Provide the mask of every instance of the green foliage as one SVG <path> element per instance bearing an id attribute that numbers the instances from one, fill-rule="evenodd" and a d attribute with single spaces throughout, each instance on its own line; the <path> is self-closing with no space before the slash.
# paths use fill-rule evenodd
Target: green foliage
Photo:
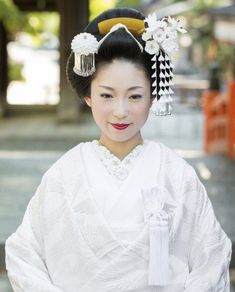
<path id="1" fill-rule="evenodd" d="M 108 9 L 110 9 L 116 7 L 130 7 L 134 8 L 141 4 L 142 1 L 140 0 L 90 0 L 89 4 L 90 12 L 90 20 L 94 18 L 99 14 Z"/>
<path id="2" fill-rule="evenodd" d="M 34 45 L 39 46 L 41 46 L 48 39 L 46 38 L 54 36 L 58 37 L 59 33 L 59 14 L 55 12 L 31 12 L 26 14 L 27 23 L 24 28 L 24 31 L 30 34 L 33 41 Z"/>
<path id="3" fill-rule="evenodd" d="M 21 63 L 14 63 L 10 62 L 8 66 L 8 77 L 10 82 L 14 80 L 25 81 L 25 80 L 22 74 L 23 64 Z"/>
<path id="4" fill-rule="evenodd" d="M 204 11 L 213 7 L 216 7 L 220 5 L 224 5 L 228 4 L 228 1 L 224 0 L 194 0 L 189 2 L 193 3 L 193 10 L 197 13 L 199 11 Z M 186 1 L 180 0 L 173 0 L 172 3 L 180 2 L 184 2 Z"/>
<path id="5" fill-rule="evenodd" d="M 141 3 L 143 1 L 139 0 L 119 0 L 117 4 L 117 7 L 129 7 L 133 8 L 138 7 Z"/>
<path id="6" fill-rule="evenodd" d="M 12 13 L 15 9 L 15 6 L 14 5 L 11 1 L 7 0 L 0 0 L 0 20 L 4 20 L 11 15 L 11 11 Z"/>
<path id="7" fill-rule="evenodd" d="M 33 43 L 38 46 L 42 44 L 45 40 L 45 31 L 50 35 L 58 36 L 59 32 L 59 14 L 55 12 L 30 12 L 26 13 L 19 10 L 17 6 L 10 0 L 0 0 L 0 19 L 4 24 L 8 32 L 10 38 L 14 38 L 13 36 L 14 34 L 22 31 L 28 33 L 32 36 Z"/>
<path id="8" fill-rule="evenodd" d="M 13 0 L 0 0 L 0 21 L 2 21 L 7 29 L 8 31 L 13 33 L 18 31 L 22 28 L 23 28 L 26 22 L 26 18 L 25 18 L 23 13 L 16 7 L 12 1 Z"/>
<path id="9" fill-rule="evenodd" d="M 90 20 L 91 20 L 104 11 L 108 9 L 114 8 L 116 6 L 117 0 L 90 0 L 89 3 L 90 16 Z"/>
<path id="10" fill-rule="evenodd" d="M 222 74 L 221 72 L 221 74 L 224 79 L 226 79 L 226 74 L 232 73 L 234 77 L 235 60 L 234 55 L 234 47 L 228 44 L 224 43 L 220 43 L 218 44 L 217 59 L 221 67 Z"/>
<path id="11" fill-rule="evenodd" d="M 46 31 L 51 33 L 55 35 L 58 35 L 59 31 L 59 14 L 55 12 L 31 12 L 26 14 L 27 23 L 27 27 L 25 27 L 26 31 L 34 35 L 42 33 Z"/>
<path id="12" fill-rule="evenodd" d="M 206 11 L 206 10 L 211 8 L 216 7 L 219 5 L 223 5 L 225 1 L 223 0 L 194 0 L 194 9 L 198 10 L 199 12 L 202 11 Z"/>
<path id="13" fill-rule="evenodd" d="M 226 5 L 224 0 L 194 0 L 192 9 L 185 13 L 184 14 L 187 20 L 187 32 L 191 35 L 193 44 L 199 43 L 205 53 L 204 55 L 205 61 L 203 63 L 206 67 L 207 63 L 207 54 L 208 48 L 210 44 L 211 37 L 213 34 L 214 26 L 214 22 L 212 21 L 208 12 L 211 9 L 223 4 Z M 175 2 L 180 2 L 178 1 L 172 1 Z"/>

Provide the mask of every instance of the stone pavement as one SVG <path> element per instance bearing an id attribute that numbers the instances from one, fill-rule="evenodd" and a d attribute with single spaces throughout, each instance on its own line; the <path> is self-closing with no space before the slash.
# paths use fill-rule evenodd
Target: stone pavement
<path id="1" fill-rule="evenodd" d="M 99 131 L 88 115 L 84 115 L 83 119 L 79 125 L 73 124 L 57 124 L 52 114 L 40 116 L 16 117 L 5 119 L 0 121 L 0 271 L 4 269 L 4 242 L 9 235 L 16 230 L 22 219 L 26 207 L 36 188 L 39 183 L 43 173 L 49 168 L 52 163 L 66 151 L 80 142 L 91 140 L 98 137 Z M 235 241 L 235 231 L 233 227 L 233 223 L 235 219 L 235 162 L 228 159 L 224 156 L 220 155 L 206 155 L 202 150 L 203 141 L 202 136 L 203 117 L 201 111 L 196 108 L 191 108 L 179 105 L 175 107 L 175 114 L 168 117 L 158 117 L 150 116 L 143 130 L 143 134 L 144 138 L 157 140 L 174 149 L 194 167 L 207 190 L 215 211 L 217 217 L 226 232 L 233 242 Z M 0 274 L 0 292 L 10 292 L 11 290 L 5 273 Z"/>

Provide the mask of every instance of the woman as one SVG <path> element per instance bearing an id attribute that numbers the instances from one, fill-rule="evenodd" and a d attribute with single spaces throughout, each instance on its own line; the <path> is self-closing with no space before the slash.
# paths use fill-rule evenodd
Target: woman
<path id="1" fill-rule="evenodd" d="M 64 155 L 43 176 L 42 181 L 27 208 L 22 224 L 6 241 L 6 264 L 10 281 L 14 291 L 81 292 L 138 291 L 190 292 L 229 291 L 229 266 L 231 255 L 231 243 L 217 221 L 205 189 L 191 166 L 164 145 L 153 141 L 143 140 L 141 130 L 147 119 L 150 109 L 161 115 L 170 113 L 171 107 L 172 66 L 169 55 L 177 49 L 177 32 L 185 32 L 179 23 L 170 17 L 158 22 L 153 14 L 147 18 L 137 11 L 130 9 L 113 9 L 105 12 L 89 23 L 84 32 L 76 36 L 72 42 L 72 52 L 69 58 L 67 67 L 68 79 L 79 97 L 83 98 L 91 110 L 95 121 L 101 132 L 99 139 L 79 144 Z"/>

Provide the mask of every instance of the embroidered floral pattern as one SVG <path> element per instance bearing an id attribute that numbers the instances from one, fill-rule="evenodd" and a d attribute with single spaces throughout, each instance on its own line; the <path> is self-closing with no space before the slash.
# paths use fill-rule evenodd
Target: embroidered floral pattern
<path id="1" fill-rule="evenodd" d="M 92 143 L 94 144 L 98 154 L 102 162 L 109 173 L 111 175 L 120 181 L 124 180 L 128 177 L 129 173 L 136 161 L 136 160 L 142 152 L 143 150 L 144 144 L 137 145 L 123 160 L 118 159 L 109 149 L 102 145 L 96 140 L 93 140 Z"/>

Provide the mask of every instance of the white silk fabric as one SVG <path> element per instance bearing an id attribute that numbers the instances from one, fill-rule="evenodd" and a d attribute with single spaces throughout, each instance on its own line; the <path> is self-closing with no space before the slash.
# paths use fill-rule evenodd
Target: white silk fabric
<path id="1" fill-rule="evenodd" d="M 29 203 L 22 222 L 16 231 L 6 240 L 6 266 L 11 284 L 15 292 L 119 292 L 123 291 L 144 292 L 229 292 L 229 265 L 231 258 L 231 242 L 216 219 L 212 206 L 205 189 L 191 166 L 164 145 L 153 141 L 148 141 L 126 179 L 118 187 L 113 178 L 107 171 L 97 155 L 91 142 L 81 143 L 61 157 L 45 174 L 36 192 Z M 166 262 L 166 257 L 149 259 L 150 244 L 148 219 L 153 215 L 157 218 L 162 214 L 168 221 L 169 241 L 169 255 Z M 165 264 L 169 274 L 168 281 L 163 285 L 149 286 L 150 261 L 158 276 L 165 271 Z M 153 201 L 143 202 L 143 193 L 145 198 L 149 194 Z M 154 278 L 153 267 L 150 276 Z M 167 246 L 163 246 L 164 254 Z M 155 215 L 151 210 L 156 210 Z"/>

